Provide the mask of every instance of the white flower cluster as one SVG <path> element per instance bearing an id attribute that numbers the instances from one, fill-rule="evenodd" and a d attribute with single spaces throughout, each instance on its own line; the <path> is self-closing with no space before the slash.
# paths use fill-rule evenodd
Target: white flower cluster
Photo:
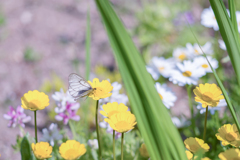
<path id="1" fill-rule="evenodd" d="M 187 84 L 191 85 L 189 84 L 197 85 L 198 80 L 207 73 L 212 72 L 212 71 L 205 57 L 202 56 L 203 53 L 202 50 L 207 54 L 207 58 L 214 69 L 218 68 L 218 61 L 210 56 L 213 54 L 212 45 L 209 41 L 203 46 L 199 47 L 198 44 L 191 45 L 190 43 L 187 43 L 185 48 L 183 47 L 178 48 L 173 51 L 173 58 L 166 59 L 162 57 L 158 58 L 159 57 L 153 57 L 149 66 L 147 66 L 147 71 L 152 75 L 153 79 L 157 80 L 161 75 L 166 78 L 167 78 L 175 84 L 178 84 L 179 86 L 183 86 Z"/>

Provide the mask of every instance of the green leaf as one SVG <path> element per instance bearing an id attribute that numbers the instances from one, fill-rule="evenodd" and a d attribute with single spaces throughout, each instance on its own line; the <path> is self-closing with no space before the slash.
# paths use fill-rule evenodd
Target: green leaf
<path id="1" fill-rule="evenodd" d="M 214 0 L 210 0 L 210 3 L 213 10 L 218 23 L 220 32 L 225 43 L 227 48 L 228 53 L 236 75 L 238 83 L 238 86 L 240 86 L 240 44 L 238 40 L 238 33 L 236 34 L 232 23 L 229 17 L 225 7 L 223 3 L 223 1 Z M 237 117 L 233 107 L 225 89 L 222 83 L 218 77 L 215 71 L 212 69 L 215 77 L 222 91 L 228 105 L 228 107 L 231 113 L 235 123 L 237 126 L 239 132 L 240 130 L 240 125 L 237 119 Z"/>
<path id="2" fill-rule="evenodd" d="M 30 146 L 29 142 L 26 136 L 25 136 L 22 141 L 21 144 L 21 151 L 20 149 L 21 155 L 21 160 L 32 160 L 32 158 Z"/>
<path id="3" fill-rule="evenodd" d="M 86 51 L 86 63 L 85 61 L 86 65 L 85 67 L 86 69 L 86 74 L 85 72 L 86 76 L 85 79 L 88 80 L 89 78 L 91 66 L 90 58 L 91 59 L 90 55 L 91 51 L 90 52 L 91 44 L 91 32 L 90 17 L 90 13 L 88 9 L 87 20 L 87 25 L 86 30 L 87 28 L 86 35 L 86 43 L 85 47 Z"/>
<path id="4" fill-rule="evenodd" d="M 224 41 L 226 45 L 227 50 L 237 78 L 238 84 L 240 86 L 240 44 L 238 40 L 238 34 L 236 34 L 236 33 L 230 19 L 226 9 L 224 5 L 222 0 L 209 0 L 219 26 L 219 30 Z"/>
<path id="5" fill-rule="evenodd" d="M 183 144 L 182 140 L 176 128 L 173 124 L 166 108 L 163 104 L 154 86 L 154 83 L 151 76 L 147 71 L 143 60 L 135 46 L 132 40 L 128 34 L 125 28 L 112 8 L 108 0 L 95 0 L 100 13 L 108 35 L 111 46 L 114 52 L 115 57 L 129 97 L 131 108 L 137 119 L 138 126 L 146 144 L 148 151 L 150 154 L 151 159 L 155 160 L 186 159 L 185 148 Z"/>

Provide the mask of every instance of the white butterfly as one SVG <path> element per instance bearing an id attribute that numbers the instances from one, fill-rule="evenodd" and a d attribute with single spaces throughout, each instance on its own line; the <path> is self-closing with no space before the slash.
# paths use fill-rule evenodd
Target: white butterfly
<path id="1" fill-rule="evenodd" d="M 74 73 L 70 74 L 68 79 L 69 83 L 69 85 L 68 90 L 70 95 L 77 100 L 78 98 L 82 98 L 87 96 L 93 93 L 94 90 L 96 90 L 96 88 L 92 88 L 92 87 L 85 79 L 78 75 Z"/>

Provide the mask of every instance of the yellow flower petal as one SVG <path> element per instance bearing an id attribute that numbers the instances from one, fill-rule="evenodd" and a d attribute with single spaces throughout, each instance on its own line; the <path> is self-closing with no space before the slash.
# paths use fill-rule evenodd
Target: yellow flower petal
<path id="1" fill-rule="evenodd" d="M 86 149 L 84 144 L 80 144 L 80 143 L 74 140 L 69 140 L 64 143 L 63 142 L 59 148 L 59 152 L 62 157 L 66 160 L 75 160 L 79 158 L 81 156 L 86 153 Z"/>
<path id="2" fill-rule="evenodd" d="M 29 91 L 29 92 L 24 94 L 24 95 L 21 99 L 22 104 L 22 108 L 32 110 L 32 111 L 41 110 L 48 106 L 49 104 L 49 98 L 45 93 L 37 91 L 38 90 L 33 90 L 35 91 Z"/>
<path id="3" fill-rule="evenodd" d="M 225 99 L 224 98 L 220 89 L 216 84 L 211 84 L 208 83 L 204 84 L 200 84 L 198 88 L 197 86 L 193 91 L 196 96 L 195 99 L 196 102 L 198 102 L 202 103 L 202 107 L 206 108 L 207 106 L 216 107 L 221 99 Z"/>
<path id="4" fill-rule="evenodd" d="M 31 147 L 36 158 L 40 159 L 44 159 L 52 157 L 51 155 L 52 151 L 52 146 L 50 146 L 48 142 L 40 142 L 35 144 L 33 143 L 32 142 Z"/>

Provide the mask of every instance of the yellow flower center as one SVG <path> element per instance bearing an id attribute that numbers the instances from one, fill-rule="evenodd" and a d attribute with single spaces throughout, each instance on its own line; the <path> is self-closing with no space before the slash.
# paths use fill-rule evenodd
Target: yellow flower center
<path id="1" fill-rule="evenodd" d="M 213 98 L 213 94 L 209 92 L 206 92 L 202 94 L 202 99 L 206 102 L 210 102 L 214 99 L 211 98 Z"/>
<path id="2" fill-rule="evenodd" d="M 160 72 L 164 70 L 166 68 L 162 67 L 159 67 L 158 69 Z"/>
<path id="3" fill-rule="evenodd" d="M 203 64 L 202 67 L 204 68 L 208 68 L 208 65 L 207 64 Z"/>
<path id="4" fill-rule="evenodd" d="M 196 49 L 193 51 L 198 55 L 199 55 L 199 51 Z"/>
<path id="5" fill-rule="evenodd" d="M 71 148 L 72 149 L 68 149 L 65 153 L 65 157 L 67 157 L 67 158 L 72 160 L 73 159 L 79 158 L 77 157 L 79 156 L 75 154 L 79 152 L 75 149 Z"/>
<path id="6" fill-rule="evenodd" d="M 178 57 L 181 61 L 182 60 L 186 59 L 186 57 L 185 53 L 180 54 Z"/>
<path id="7" fill-rule="evenodd" d="M 116 123 L 115 126 L 117 129 L 121 131 L 125 130 L 132 127 L 125 121 L 120 121 Z"/>
<path id="8" fill-rule="evenodd" d="M 109 111 L 108 116 L 109 118 L 113 115 L 121 112 L 115 110 L 110 112 Z"/>
<path id="9" fill-rule="evenodd" d="M 160 93 L 159 95 L 162 100 L 163 98 L 161 94 Z"/>
<path id="10" fill-rule="evenodd" d="M 188 71 L 186 71 L 181 74 L 186 77 L 190 77 L 192 74 L 192 72 Z"/>
<path id="11" fill-rule="evenodd" d="M 194 152 L 196 152 L 199 148 L 199 146 L 195 144 L 189 146 L 191 151 Z"/>
<path id="12" fill-rule="evenodd" d="M 237 139 L 238 135 L 238 134 L 234 132 L 230 132 L 228 133 L 227 133 L 225 137 L 227 141 L 233 141 Z"/>
<path id="13" fill-rule="evenodd" d="M 38 109 L 39 107 L 40 105 L 41 107 L 41 102 L 37 100 L 33 100 L 29 102 L 29 108 L 34 109 Z"/>

